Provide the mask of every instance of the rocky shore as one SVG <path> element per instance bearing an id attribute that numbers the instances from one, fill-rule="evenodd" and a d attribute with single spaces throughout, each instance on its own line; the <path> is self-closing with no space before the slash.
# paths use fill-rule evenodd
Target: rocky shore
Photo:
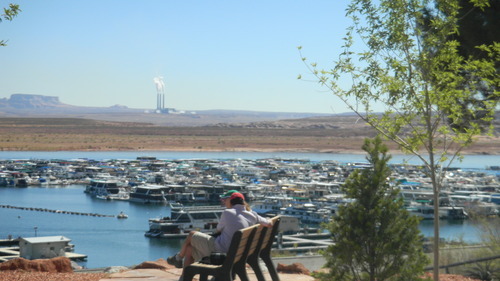
<path id="1" fill-rule="evenodd" d="M 61 257 L 48 260 L 37 260 L 31 261 L 19 258 L 0 264 L 0 280 L 5 281 L 113 281 L 142 281 L 140 280 L 174 281 L 178 280 L 182 272 L 182 269 L 175 268 L 162 259 L 155 261 L 147 261 L 133 267 L 113 267 L 104 269 L 94 270 L 74 271 L 68 258 Z M 311 275 L 309 270 L 300 263 L 296 262 L 288 265 L 277 263 L 277 267 L 281 280 L 294 281 L 314 281 L 315 279 Z M 465 276 L 446 274 L 440 274 L 440 281 L 475 281 L 478 279 L 473 279 Z M 257 280 L 250 268 L 248 270 L 250 281 L 255 281 Z M 424 277 L 431 277 L 427 273 Z"/>

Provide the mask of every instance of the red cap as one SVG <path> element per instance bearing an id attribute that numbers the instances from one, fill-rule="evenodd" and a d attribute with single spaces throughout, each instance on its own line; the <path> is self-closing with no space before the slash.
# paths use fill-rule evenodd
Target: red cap
<path id="1" fill-rule="evenodd" d="M 241 199 L 245 200 L 244 196 L 242 196 L 244 195 L 238 192 L 236 192 L 232 194 L 230 198 L 230 200 L 237 198 L 241 198 Z"/>

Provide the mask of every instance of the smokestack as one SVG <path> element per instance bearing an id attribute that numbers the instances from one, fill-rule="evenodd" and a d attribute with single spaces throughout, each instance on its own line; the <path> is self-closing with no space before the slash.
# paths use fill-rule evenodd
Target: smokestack
<path id="1" fill-rule="evenodd" d="M 156 76 L 153 80 L 155 84 L 157 92 L 157 111 L 158 109 L 161 113 L 165 108 L 165 104 L 164 89 L 164 84 L 162 75 L 157 77 Z"/>

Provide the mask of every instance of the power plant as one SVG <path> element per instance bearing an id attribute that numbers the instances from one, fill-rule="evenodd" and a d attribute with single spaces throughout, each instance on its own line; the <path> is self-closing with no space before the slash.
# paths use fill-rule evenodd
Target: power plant
<path id="1" fill-rule="evenodd" d="M 169 108 L 165 107 L 165 85 L 162 76 L 158 76 L 153 78 L 153 81 L 156 87 L 157 98 L 156 103 L 157 104 L 155 112 L 159 114 L 186 114 L 186 112 L 182 110 L 177 110 L 174 108 Z M 197 112 L 191 111 L 190 110 L 189 114 L 194 114 Z"/>
<path id="2" fill-rule="evenodd" d="M 154 81 L 156 87 L 157 93 L 157 105 L 156 109 L 157 113 L 167 113 L 170 111 L 169 110 L 165 108 L 165 94 L 164 92 L 165 86 L 162 75 L 157 77 L 154 77 L 153 81 Z"/>

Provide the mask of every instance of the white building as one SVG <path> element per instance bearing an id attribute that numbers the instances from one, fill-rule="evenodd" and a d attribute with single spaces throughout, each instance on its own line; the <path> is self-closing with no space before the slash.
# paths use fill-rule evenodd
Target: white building
<path id="1" fill-rule="evenodd" d="M 36 259 L 47 259 L 56 257 L 61 256 L 65 256 L 65 248 L 68 247 L 71 240 L 66 237 L 62 236 L 45 236 L 47 237 L 42 237 L 20 238 L 19 244 L 20 252 L 20 257 L 31 260 Z"/>

